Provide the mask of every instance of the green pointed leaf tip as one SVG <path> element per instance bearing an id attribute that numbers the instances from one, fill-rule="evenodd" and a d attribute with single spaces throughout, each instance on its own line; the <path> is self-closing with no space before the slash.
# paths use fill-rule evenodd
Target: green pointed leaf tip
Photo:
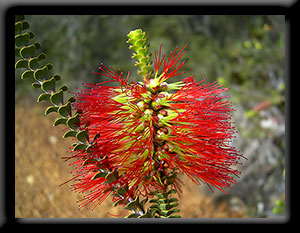
<path id="1" fill-rule="evenodd" d="M 76 137 L 79 141 L 84 143 L 88 142 L 89 138 L 88 137 L 88 132 L 86 130 L 82 130 L 84 131 L 81 131 L 76 134 Z"/>
<path id="2" fill-rule="evenodd" d="M 70 102 L 67 102 L 66 104 L 59 107 L 58 112 L 61 116 L 67 117 L 71 115 L 71 106 Z"/>

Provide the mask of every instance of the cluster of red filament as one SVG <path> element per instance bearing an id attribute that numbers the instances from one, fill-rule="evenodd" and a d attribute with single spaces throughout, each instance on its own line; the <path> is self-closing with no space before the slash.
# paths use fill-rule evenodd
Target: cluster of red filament
<path id="1" fill-rule="evenodd" d="M 80 111 L 80 130 L 88 130 L 89 143 L 94 146 L 88 151 L 75 151 L 70 158 L 75 159 L 72 164 L 75 168 L 73 172 L 75 182 L 72 186 L 73 191 L 87 193 L 80 202 L 80 206 L 98 206 L 110 193 L 114 194 L 114 200 L 127 200 L 134 199 L 137 195 L 150 196 L 151 192 L 164 188 L 161 182 L 162 174 L 175 174 L 184 173 L 196 183 L 205 183 L 223 191 L 235 182 L 234 177 L 239 175 L 239 171 L 234 169 L 233 166 L 239 164 L 240 154 L 230 145 L 230 141 L 236 133 L 232 125 L 230 114 L 233 110 L 225 95 L 226 90 L 216 83 L 203 84 L 203 81 L 197 82 L 191 77 L 183 79 L 180 88 L 174 93 L 170 92 L 166 100 L 168 105 L 152 108 L 150 104 L 158 98 L 164 97 L 159 86 L 153 91 L 146 102 L 144 94 L 149 92 L 149 80 L 142 82 L 129 82 L 129 72 L 125 79 L 121 71 L 117 72 L 112 67 L 107 67 L 102 64 L 100 68 L 101 74 L 109 78 L 107 82 L 95 84 L 85 84 L 87 88 L 81 90 L 76 95 L 77 100 L 74 104 L 75 110 Z M 185 62 L 178 63 L 184 53 L 184 48 L 177 52 L 177 48 L 168 58 L 161 56 L 161 46 L 158 57 L 155 51 L 154 70 L 160 84 L 170 78 L 182 74 L 179 70 Z M 177 113 L 176 117 L 169 120 L 167 126 L 160 124 L 161 117 L 168 117 L 168 109 Z M 121 94 L 125 95 L 128 101 L 124 103 L 114 100 Z M 120 82 L 120 87 L 102 85 L 108 82 Z M 105 172 L 110 175 L 93 179 L 98 172 Z M 164 140 L 160 140 L 158 136 L 159 132 L 168 135 Z M 123 187 L 126 192 L 121 195 L 117 195 L 117 190 Z M 179 188 L 178 180 L 174 179 L 174 188 Z M 146 103 L 141 107 L 136 104 L 142 100 Z M 148 120 L 142 120 L 145 114 L 150 115 Z M 132 111 L 127 111 L 129 106 Z M 162 70 L 158 76 L 160 68 Z M 114 179 L 109 178 L 114 175 Z"/>

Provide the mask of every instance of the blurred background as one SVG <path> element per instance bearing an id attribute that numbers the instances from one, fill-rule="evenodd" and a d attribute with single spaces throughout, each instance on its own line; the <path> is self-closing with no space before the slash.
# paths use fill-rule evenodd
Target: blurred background
<path id="1" fill-rule="evenodd" d="M 181 15 L 157 16 L 153 15 L 75 16 L 35 16 L 26 16 L 37 41 L 42 45 L 42 52 L 47 54 L 47 62 L 53 63 L 55 72 L 63 77 L 61 83 L 67 85 L 73 92 L 85 82 L 95 83 L 104 80 L 101 76 L 94 74 L 101 62 L 116 69 L 120 68 L 125 73 L 130 70 L 132 81 L 138 80 L 131 51 L 126 43 L 128 32 L 141 27 L 149 37 L 150 51 L 158 50 L 161 42 L 163 53 L 169 54 L 177 46 L 181 48 L 188 43 L 184 57 L 186 63 L 182 69 L 186 72 L 184 76 L 171 78 L 175 81 L 190 75 L 195 75 L 195 79 L 201 81 L 204 77 L 209 82 L 216 80 L 226 87 L 230 87 L 228 92 L 232 103 L 236 111 L 232 114 L 238 133 L 232 143 L 249 160 L 243 160 L 243 165 L 238 167 L 242 172 L 237 185 L 228 190 L 227 195 L 217 190 L 212 193 L 206 186 L 197 186 L 182 177 L 185 184 L 180 199 L 181 216 L 187 218 L 201 218 L 205 217 L 220 218 L 237 218 L 244 217 L 251 218 L 285 217 L 285 149 L 285 16 L 255 16 Z M 73 218 L 77 217 L 100 218 L 110 218 L 122 213 L 124 209 L 111 207 L 111 197 L 95 210 L 78 210 L 76 201 L 83 196 L 69 191 L 70 184 L 58 186 L 72 177 L 70 173 L 72 168 L 60 158 L 68 155 L 67 151 L 72 143 L 71 139 L 61 139 L 65 126 L 51 127 L 56 116 L 54 112 L 45 118 L 43 113 L 48 104 L 42 103 L 37 104 L 36 100 L 40 92 L 31 87 L 32 80 L 20 80 L 20 71 L 16 70 L 15 87 L 16 110 L 15 129 L 16 133 L 15 176 L 15 213 L 17 218 L 30 217 L 38 217 Z"/>

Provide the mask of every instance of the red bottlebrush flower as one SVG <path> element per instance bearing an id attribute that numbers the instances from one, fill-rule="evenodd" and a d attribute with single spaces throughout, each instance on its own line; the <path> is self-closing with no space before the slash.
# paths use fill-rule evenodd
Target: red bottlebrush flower
<path id="1" fill-rule="evenodd" d="M 154 72 L 154 78 L 141 82 L 128 82 L 129 73 L 124 79 L 122 72 L 117 73 L 113 68 L 102 65 L 100 74 L 111 79 L 106 82 L 120 82 L 120 87 L 103 86 L 104 83 L 96 84 L 86 84 L 87 88 L 76 94 L 77 100 L 74 104 L 74 108 L 80 112 L 80 129 L 87 130 L 91 149 L 73 152 L 74 164 L 75 168 L 73 190 L 80 192 L 90 192 L 80 201 L 82 206 L 97 206 L 111 193 L 116 201 L 122 204 L 134 199 L 138 195 L 149 196 L 153 192 L 164 188 L 165 176 L 174 177 L 172 184 L 175 189 L 180 189 L 176 174 L 184 173 L 197 184 L 204 183 L 211 185 L 223 191 L 235 182 L 233 175 L 237 176 L 240 172 L 231 167 L 237 164 L 241 156 L 230 144 L 230 140 L 234 137 L 235 131 L 230 121 L 233 109 L 223 93 L 227 90 L 216 83 L 203 84 L 203 81 L 197 83 L 191 76 L 176 83 L 165 82 L 172 77 L 184 73 L 179 71 L 185 62 L 178 64 L 183 55 L 185 46 L 179 52 L 175 51 L 171 53 L 169 57 L 161 56 L 161 46 L 158 57 L 155 51 Z"/>

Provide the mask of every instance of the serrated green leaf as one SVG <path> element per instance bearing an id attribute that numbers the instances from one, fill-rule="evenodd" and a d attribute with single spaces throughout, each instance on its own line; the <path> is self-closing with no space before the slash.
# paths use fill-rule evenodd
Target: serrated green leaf
<path id="1" fill-rule="evenodd" d="M 50 100 L 54 105 L 58 105 L 62 103 L 63 103 L 63 91 L 61 90 L 51 95 Z"/>
<path id="2" fill-rule="evenodd" d="M 39 68 L 39 65 L 38 58 L 34 57 L 35 58 L 31 58 L 28 63 L 28 68 L 33 69 L 31 70 L 35 70 Z"/>
<path id="3" fill-rule="evenodd" d="M 57 106 L 52 106 L 48 107 L 45 111 L 45 115 L 46 115 L 52 112 L 57 112 L 58 108 Z"/>
<path id="4" fill-rule="evenodd" d="M 54 122 L 53 126 L 56 126 L 60 124 L 66 124 L 67 119 L 65 118 L 57 118 Z"/>
<path id="5" fill-rule="evenodd" d="M 34 78 L 38 81 L 42 81 L 46 80 L 48 69 L 45 65 L 43 68 L 37 69 L 34 73 Z"/>
<path id="6" fill-rule="evenodd" d="M 76 138 L 81 142 L 85 143 L 89 141 L 88 134 L 89 133 L 85 130 L 81 131 L 76 134 Z"/>
<path id="7" fill-rule="evenodd" d="M 45 92 L 54 91 L 55 89 L 55 79 L 52 77 L 51 79 L 44 81 L 41 85 L 41 89 Z"/>
<path id="8" fill-rule="evenodd" d="M 25 59 L 30 58 L 35 56 L 36 49 L 35 45 L 29 45 L 31 46 L 26 46 L 21 49 L 20 52 L 21 57 L 25 58 L 27 58 Z"/>
<path id="9" fill-rule="evenodd" d="M 31 70 L 27 70 L 24 72 L 23 73 L 21 77 L 21 79 L 32 78 L 33 78 L 33 72 Z"/>
<path id="10" fill-rule="evenodd" d="M 27 68 L 28 64 L 28 61 L 24 59 L 22 59 L 18 60 L 15 64 L 15 69 L 22 68 Z"/>
<path id="11" fill-rule="evenodd" d="M 67 131 L 63 136 L 63 138 L 70 137 L 76 137 L 77 131 L 69 130 L 71 131 Z"/>
<path id="12" fill-rule="evenodd" d="M 72 129 L 75 130 L 77 129 L 80 122 L 79 119 L 79 115 L 78 112 L 75 116 L 71 117 L 67 120 L 67 126 Z"/>
<path id="13" fill-rule="evenodd" d="M 37 102 L 40 102 L 46 100 L 50 100 L 50 98 L 51 94 L 45 93 L 43 93 L 38 97 Z"/>

